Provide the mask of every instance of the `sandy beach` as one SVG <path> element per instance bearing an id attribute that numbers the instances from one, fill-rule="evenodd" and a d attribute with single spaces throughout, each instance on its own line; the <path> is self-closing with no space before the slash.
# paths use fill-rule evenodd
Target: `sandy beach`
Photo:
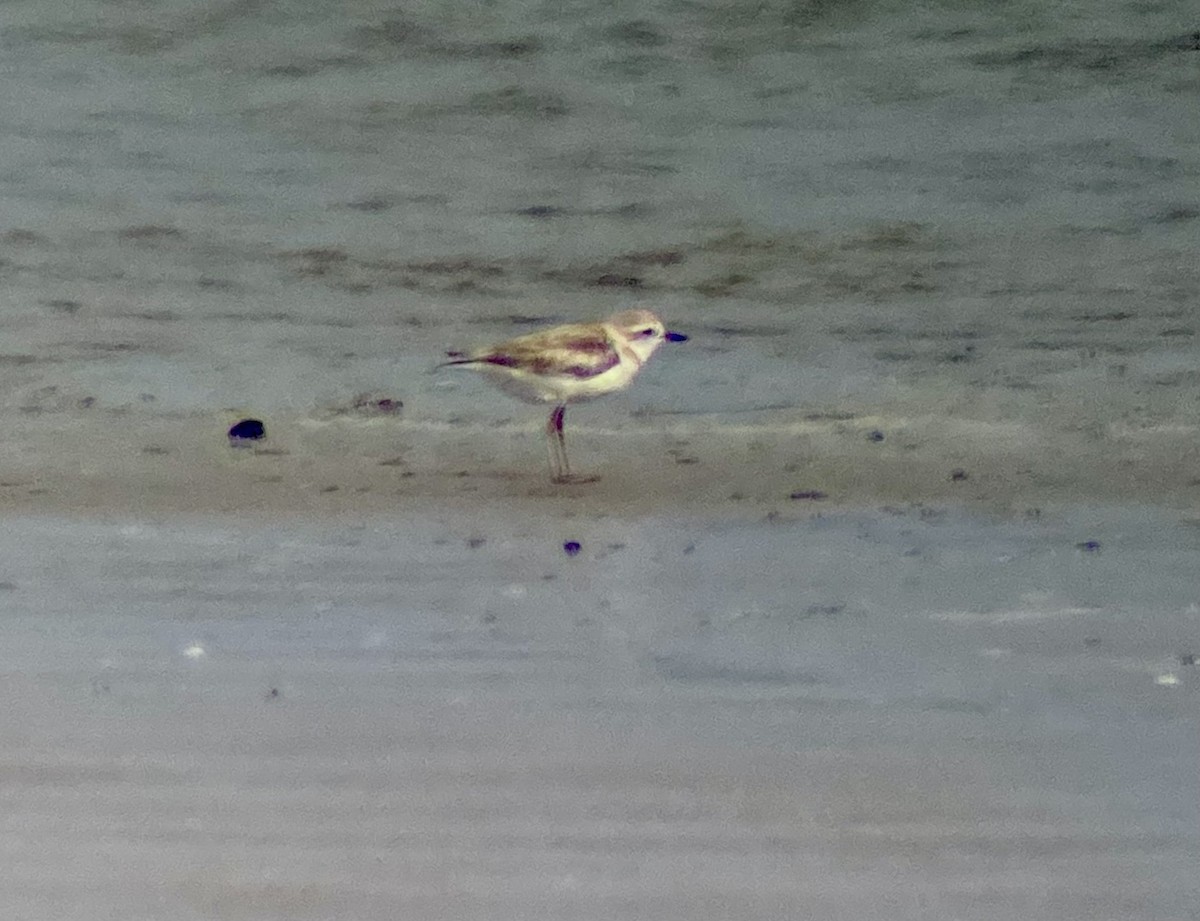
<path id="1" fill-rule="evenodd" d="M 1200 297 L 1196 19 L 1184 4 L 1095 3 L 1085 10 L 971 4 L 817 3 L 614 5 L 225 4 L 15 4 L 0 14 L 4 91 L 0 96 L 0 512 L 0 916 L 28 921 L 191 919 L 887 919 L 891 921 L 1183 921 L 1198 918 L 1200 711 Z M 567 411 L 572 465 L 599 481 L 563 488 L 547 481 L 542 409 L 510 401 L 474 376 L 433 369 L 446 352 L 640 305 L 691 337 L 663 347 L 627 392 Z M 238 419 L 261 419 L 267 437 L 235 447 L 225 434 Z"/>
<path id="2" fill-rule="evenodd" d="M 1194 905 L 1197 524 L 1141 506 L 1054 509 L 1005 518 L 930 505 L 747 519 L 723 514 L 595 515 L 527 496 L 460 505 L 423 501 L 374 517 L 297 514 L 10 516 L 4 544 L 3 763 L 4 904 L 14 917 L 359 918 L 619 917 L 1186 918 Z"/>
<path id="3" fill-rule="evenodd" d="M 127 414 L 85 410 L 15 419 L 6 451 L 2 679 L 3 905 L 16 918 L 781 918 L 1189 918 L 1195 904 L 1197 568 L 1200 546 L 1192 440 L 1176 431 L 1051 434 L 1037 426 L 931 419 L 773 417 L 753 425 L 644 414 L 603 430 L 581 425 L 575 444 L 602 480 L 566 489 L 546 482 L 539 423 L 460 428 L 348 413 L 273 418 L 262 446 L 229 447 L 220 416 L 142 421 L 131 440 Z"/>

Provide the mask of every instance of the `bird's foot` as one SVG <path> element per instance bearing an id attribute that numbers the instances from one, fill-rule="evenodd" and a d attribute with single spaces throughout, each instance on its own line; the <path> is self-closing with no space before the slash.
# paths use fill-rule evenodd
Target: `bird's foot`
<path id="1" fill-rule="evenodd" d="M 600 477 L 596 475 L 575 474 L 567 473 L 565 474 L 559 474 L 552 477 L 552 482 L 557 485 L 580 485 L 592 483 L 599 481 Z"/>

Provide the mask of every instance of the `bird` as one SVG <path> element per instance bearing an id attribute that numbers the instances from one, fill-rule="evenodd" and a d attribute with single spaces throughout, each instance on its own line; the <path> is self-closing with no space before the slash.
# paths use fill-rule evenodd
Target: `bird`
<path id="1" fill-rule="evenodd" d="M 564 434 L 564 414 L 568 404 L 590 400 L 627 388 L 644 365 L 665 341 L 686 341 L 687 335 L 669 330 L 655 314 L 643 308 L 621 312 L 597 322 L 559 325 L 474 350 L 447 352 L 448 361 L 438 364 L 438 368 L 455 366 L 477 371 L 502 391 L 527 403 L 553 405 L 546 425 L 551 479 L 556 485 L 595 482 L 599 477 L 571 473 Z"/>

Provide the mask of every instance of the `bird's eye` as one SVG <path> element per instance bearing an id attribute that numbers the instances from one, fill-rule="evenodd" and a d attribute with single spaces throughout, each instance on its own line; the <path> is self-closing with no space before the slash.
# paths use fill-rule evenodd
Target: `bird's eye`
<path id="1" fill-rule="evenodd" d="M 641 331 L 640 335 L 643 337 L 650 337 L 654 335 L 655 331 L 653 328 L 646 328 Z"/>

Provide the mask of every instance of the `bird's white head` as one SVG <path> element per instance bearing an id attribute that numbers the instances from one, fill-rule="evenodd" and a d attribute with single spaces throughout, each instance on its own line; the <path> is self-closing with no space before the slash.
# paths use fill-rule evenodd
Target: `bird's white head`
<path id="1" fill-rule="evenodd" d="M 632 310 L 613 315 L 605 323 L 618 332 L 638 357 L 640 363 L 645 363 L 663 343 L 669 339 L 676 341 L 687 337 L 677 333 L 669 333 L 660 319 L 654 313 L 644 310 Z"/>

